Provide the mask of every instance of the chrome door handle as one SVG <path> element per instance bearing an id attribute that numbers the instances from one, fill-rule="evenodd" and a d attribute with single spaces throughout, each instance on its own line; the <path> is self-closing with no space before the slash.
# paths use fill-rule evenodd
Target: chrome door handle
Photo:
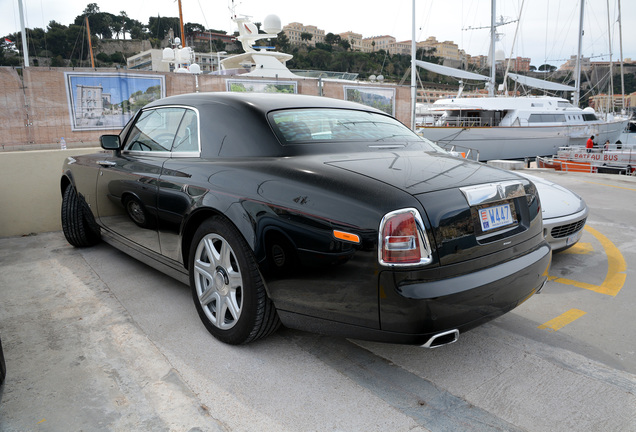
<path id="1" fill-rule="evenodd" d="M 116 164 L 118 163 L 106 160 L 99 160 L 101 161 L 97 161 L 96 163 L 103 167 L 110 167 L 118 165 Z"/>

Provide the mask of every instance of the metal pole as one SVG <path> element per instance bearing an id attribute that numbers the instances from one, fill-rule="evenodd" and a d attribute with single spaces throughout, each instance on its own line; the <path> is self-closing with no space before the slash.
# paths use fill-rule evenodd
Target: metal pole
<path id="1" fill-rule="evenodd" d="M 609 86 L 608 97 L 609 95 L 607 114 L 609 114 L 611 109 L 613 113 L 614 101 L 614 91 L 613 72 L 612 49 L 612 37 L 611 33 L 610 12 L 609 0 L 607 0 L 607 11 L 608 33 L 609 55 Z"/>
<path id="2" fill-rule="evenodd" d="M 490 85 L 488 94 L 492 97 L 495 93 L 496 65 L 495 52 L 496 30 L 495 21 L 496 23 L 496 0 L 491 0 L 491 46 L 490 48 L 491 64 Z"/>
<path id="3" fill-rule="evenodd" d="M 416 47 L 415 36 L 416 32 L 415 27 L 415 0 L 412 0 L 412 32 L 411 55 L 411 129 L 415 132 L 416 100 L 416 90 L 417 86 L 416 77 L 416 66 L 415 62 L 416 58 Z"/>
<path id="4" fill-rule="evenodd" d="M 583 34 L 584 12 L 584 6 L 585 0 L 580 0 L 580 16 L 579 29 L 578 48 L 575 71 L 575 90 L 573 96 L 573 105 L 577 107 L 579 106 L 580 96 L 580 85 L 581 63 L 582 39 Z"/>
<path id="5" fill-rule="evenodd" d="M 25 29 L 24 19 L 23 4 L 23 0 L 18 0 L 21 28 L 22 41 L 23 53 L 24 63 L 24 67 L 29 67 L 29 59 L 28 50 L 27 37 Z"/>
<path id="6" fill-rule="evenodd" d="M 620 56 L 620 60 L 621 82 L 621 90 L 622 100 L 621 105 L 623 112 L 625 109 L 625 93 L 624 82 L 623 59 L 622 36 L 622 27 L 621 4 L 621 0 L 618 0 L 618 9 L 619 17 L 618 15 L 619 29 L 619 34 Z"/>

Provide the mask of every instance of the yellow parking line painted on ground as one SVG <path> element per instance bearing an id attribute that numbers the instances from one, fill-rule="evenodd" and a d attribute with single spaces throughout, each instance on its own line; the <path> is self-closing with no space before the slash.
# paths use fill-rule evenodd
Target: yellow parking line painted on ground
<path id="1" fill-rule="evenodd" d="M 559 253 L 568 254 L 574 254 L 583 255 L 591 253 L 593 250 L 591 243 L 585 243 L 579 242 L 569 248 L 564 251 L 563 251 Z"/>
<path id="2" fill-rule="evenodd" d="M 567 325 L 586 314 L 586 312 L 576 309 L 571 309 L 563 314 L 537 327 L 540 329 L 545 329 L 549 331 L 556 331 Z"/>
<path id="3" fill-rule="evenodd" d="M 606 254 L 608 262 L 608 268 L 606 276 L 602 284 L 598 285 L 557 277 L 550 276 L 549 280 L 564 284 L 571 285 L 599 293 L 613 296 L 617 295 L 624 285 L 626 278 L 626 273 L 627 266 L 624 258 L 618 249 L 609 239 L 593 228 L 586 226 L 585 230 L 591 233 L 602 245 Z"/>
<path id="4" fill-rule="evenodd" d="M 588 181 L 583 181 L 586 183 L 594 184 L 599 185 L 616 188 L 628 190 L 632 191 L 636 191 L 636 189 L 632 188 L 618 186 L 601 183 Z"/>

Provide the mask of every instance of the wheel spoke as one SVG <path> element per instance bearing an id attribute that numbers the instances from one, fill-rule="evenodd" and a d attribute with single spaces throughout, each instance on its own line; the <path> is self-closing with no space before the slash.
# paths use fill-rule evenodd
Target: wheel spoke
<path id="1" fill-rule="evenodd" d="M 223 241 L 222 242 L 221 249 L 219 253 L 219 261 L 220 265 L 227 269 L 229 271 L 232 267 L 231 263 L 232 251 L 227 242 Z"/>
<path id="2" fill-rule="evenodd" d="M 204 241 L 205 250 L 209 259 L 211 264 L 213 264 L 213 267 L 220 263 L 220 256 L 216 249 L 214 242 L 214 239 L 210 238 L 205 238 Z"/>
<path id="3" fill-rule="evenodd" d="M 209 284 L 211 284 L 213 279 L 212 278 L 211 270 L 213 266 L 209 263 L 197 259 L 196 261 L 195 259 L 195 274 L 198 275 L 202 276 L 206 279 L 208 280 Z"/>
<path id="4" fill-rule="evenodd" d="M 207 308 L 212 301 L 216 299 L 217 305 L 217 310 L 219 302 L 222 302 L 222 298 L 212 285 L 199 295 L 199 301 L 204 308 Z"/>
<path id="5" fill-rule="evenodd" d="M 226 299 L 227 308 L 230 312 L 235 322 L 240 316 L 241 311 L 241 307 L 238 303 L 235 290 L 234 292 L 233 290 L 228 297 Z"/>

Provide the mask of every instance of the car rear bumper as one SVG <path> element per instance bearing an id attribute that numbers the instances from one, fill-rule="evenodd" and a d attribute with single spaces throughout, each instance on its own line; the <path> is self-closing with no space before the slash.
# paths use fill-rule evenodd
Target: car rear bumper
<path id="1" fill-rule="evenodd" d="M 545 242 L 541 242 L 537 247 L 523 255 L 491 267 L 450 278 L 435 279 L 432 271 L 413 272 L 401 275 L 390 272 L 383 272 L 380 277 L 380 318 L 381 330 L 387 336 L 386 341 L 399 343 L 424 344 L 431 336 L 451 330 L 466 331 L 506 313 L 522 303 L 543 287 L 547 279 L 547 274 L 551 260 L 551 249 Z"/>

